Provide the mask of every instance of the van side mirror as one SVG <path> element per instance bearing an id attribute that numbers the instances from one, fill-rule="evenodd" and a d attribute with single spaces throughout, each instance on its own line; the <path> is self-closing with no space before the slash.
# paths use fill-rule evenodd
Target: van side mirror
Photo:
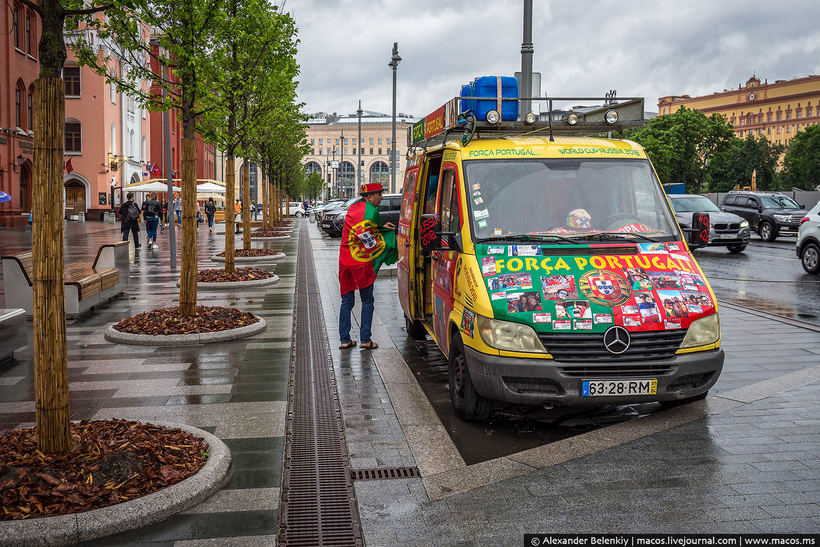
<path id="1" fill-rule="evenodd" d="M 687 230 L 688 234 L 688 243 L 693 247 L 702 247 L 708 245 L 709 241 L 710 225 L 710 221 L 708 213 L 702 212 L 694 212 L 692 218 L 691 228 Z"/>

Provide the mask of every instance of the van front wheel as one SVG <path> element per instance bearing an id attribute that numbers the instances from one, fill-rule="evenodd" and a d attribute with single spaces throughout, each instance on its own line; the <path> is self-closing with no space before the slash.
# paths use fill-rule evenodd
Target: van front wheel
<path id="1" fill-rule="evenodd" d="M 456 334 L 451 344 L 449 359 L 449 388 L 451 400 L 457 416 L 466 421 L 480 421 L 485 420 L 490 416 L 492 408 L 492 401 L 482 396 L 476 392 L 469 373 L 460 334 Z"/>

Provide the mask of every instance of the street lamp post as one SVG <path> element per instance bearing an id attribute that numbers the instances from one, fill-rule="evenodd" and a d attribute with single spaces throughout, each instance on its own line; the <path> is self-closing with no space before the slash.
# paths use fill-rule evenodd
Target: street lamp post
<path id="1" fill-rule="evenodd" d="M 533 4 L 532 0 L 524 0 L 523 40 L 521 48 L 522 62 L 521 90 L 519 90 L 519 96 L 530 97 L 532 93 L 532 62 L 534 50 L 532 39 L 532 22 Z M 530 100 L 522 100 L 520 114 L 522 120 L 531 111 Z"/>
<path id="2" fill-rule="evenodd" d="M 362 148 L 361 137 L 361 120 L 362 114 L 361 101 L 359 100 L 358 108 L 356 113 L 358 118 L 358 137 L 357 142 L 358 164 L 356 170 L 356 179 L 357 181 L 355 190 L 355 195 L 358 195 L 359 193 L 362 182 L 362 165 L 361 152 Z"/>
<path id="3" fill-rule="evenodd" d="M 339 173 L 343 172 L 341 169 L 344 164 L 344 148 L 345 146 L 343 130 L 342 129 L 340 137 L 340 166 Z M 346 189 L 346 182 L 344 178 L 342 178 L 342 184 Z M 337 183 L 339 176 L 337 172 Z"/>
<path id="4" fill-rule="evenodd" d="M 390 168 L 391 172 L 390 193 L 395 192 L 396 188 L 396 165 L 397 161 L 396 154 L 396 93 L 397 71 L 398 64 L 402 60 L 398 53 L 398 47 L 397 42 L 394 42 L 392 52 L 391 62 L 387 65 L 392 68 L 393 77 L 392 94 L 392 133 L 390 153 L 391 153 Z"/>

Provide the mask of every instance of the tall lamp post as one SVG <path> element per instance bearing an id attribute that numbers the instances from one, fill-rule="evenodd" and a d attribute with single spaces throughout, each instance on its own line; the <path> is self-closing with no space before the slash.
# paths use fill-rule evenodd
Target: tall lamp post
<path id="1" fill-rule="evenodd" d="M 361 153 L 362 149 L 361 142 L 361 118 L 363 112 L 361 106 L 361 101 L 359 100 L 358 108 L 356 112 L 358 119 L 358 137 L 357 142 L 358 164 L 356 170 L 356 182 L 355 195 L 358 195 L 359 193 L 362 182 L 362 164 Z"/>
<path id="2" fill-rule="evenodd" d="M 339 173 L 342 173 L 342 167 L 344 164 L 344 150 L 345 146 L 343 130 L 342 129 L 340 136 L 340 168 L 337 174 L 337 184 L 339 179 Z M 342 184 L 346 189 L 346 182 L 342 174 Z"/>
<path id="3" fill-rule="evenodd" d="M 169 112 L 165 104 L 167 99 L 167 88 L 162 84 L 163 112 L 163 136 L 165 144 L 165 169 L 167 180 L 167 217 L 169 228 L 169 237 L 170 267 L 171 271 L 176 271 L 176 263 L 177 261 L 174 214 L 173 207 L 173 176 L 171 160 L 170 127 Z M 150 40 L 150 45 L 157 47 L 157 57 L 160 58 L 161 66 L 161 74 L 162 80 L 166 80 L 166 66 L 164 62 L 161 58 L 160 45 L 160 41 L 157 37 Z"/>
<path id="4" fill-rule="evenodd" d="M 387 65 L 392 68 L 393 83 L 392 88 L 392 121 L 391 156 L 390 166 L 391 174 L 390 193 L 395 192 L 396 186 L 396 165 L 397 161 L 396 146 L 396 93 L 397 71 L 398 64 L 402 60 L 398 53 L 398 47 L 397 42 L 394 42 L 392 52 L 391 62 Z"/>
<path id="5" fill-rule="evenodd" d="M 532 95 L 532 62 L 534 50 L 532 39 L 532 22 L 533 4 L 532 0 L 524 0 L 523 29 L 523 39 L 521 48 L 522 62 L 522 69 L 521 86 L 523 89 L 519 90 L 519 95 L 528 98 Z M 522 120 L 531 110 L 530 101 L 525 99 L 520 102 L 520 115 Z"/>

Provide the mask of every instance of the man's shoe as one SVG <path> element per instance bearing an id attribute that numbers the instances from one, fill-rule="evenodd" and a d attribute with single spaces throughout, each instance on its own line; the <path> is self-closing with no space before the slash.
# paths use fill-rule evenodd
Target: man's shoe
<path id="1" fill-rule="evenodd" d="M 135 248 L 141 248 L 141 245 L 139 244 L 135 244 Z"/>

